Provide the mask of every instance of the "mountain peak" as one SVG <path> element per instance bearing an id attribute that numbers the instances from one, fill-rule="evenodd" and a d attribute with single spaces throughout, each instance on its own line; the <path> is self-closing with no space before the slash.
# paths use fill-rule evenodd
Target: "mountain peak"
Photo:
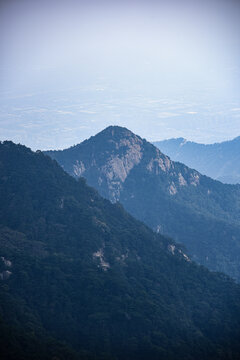
<path id="1" fill-rule="evenodd" d="M 120 201 L 130 213 L 147 224 L 155 230 L 168 235 L 187 246 L 190 254 L 200 263 L 208 266 L 213 270 L 226 271 L 222 266 L 222 260 L 216 260 L 214 253 L 218 253 L 218 259 L 224 259 L 225 263 L 229 263 L 227 273 L 240 280 L 240 272 L 237 267 L 239 252 L 237 245 L 239 241 L 238 233 L 239 219 L 239 205 L 240 187 L 232 187 L 206 177 L 182 164 L 171 160 L 151 144 L 127 129 L 113 126 L 106 129 L 102 132 L 84 142 L 77 147 L 60 152 L 56 151 L 49 154 L 62 165 L 67 172 L 77 178 L 82 176 L 86 179 L 88 184 L 97 189 L 99 193 L 113 202 Z M 183 149 L 189 147 L 189 141 L 183 146 L 178 148 Z M 229 257 L 227 248 L 231 249 Z M 217 231 L 213 231 L 213 223 Z M 180 138 L 180 145 L 184 140 Z"/>
<path id="2" fill-rule="evenodd" d="M 124 138 L 131 138 L 136 140 L 138 139 L 140 140 L 141 138 L 125 127 L 110 125 L 112 126 L 109 126 L 94 136 L 89 139 L 98 139 L 98 138 L 111 140 L 118 141 Z"/>
<path id="3" fill-rule="evenodd" d="M 130 131 L 130 130 L 125 127 L 120 126 L 116 125 L 110 125 L 99 133 L 98 135 L 106 133 L 106 134 L 110 134 L 115 135 L 115 134 L 130 135 L 134 135 L 134 133 Z"/>
<path id="4" fill-rule="evenodd" d="M 76 177 L 82 176 L 86 177 L 89 172 L 94 176 L 90 177 L 97 180 L 90 184 L 96 188 L 106 189 L 100 193 L 114 202 L 119 200 L 121 188 L 131 171 L 143 161 L 143 166 L 151 172 L 167 171 L 171 166 L 171 161 L 150 143 L 140 137 L 124 127 L 116 126 L 109 126 L 96 135 L 76 146 L 61 152 L 46 152 L 54 159 L 61 162 L 61 164 L 66 171 Z M 60 158 L 63 159 L 62 154 L 67 161 L 61 161 Z M 69 156 L 73 161 L 69 162 Z"/>
<path id="5" fill-rule="evenodd" d="M 199 182 L 199 176 L 195 171 L 184 169 L 180 166 L 179 171 L 175 166 L 171 160 L 153 145 L 132 132 L 126 128 L 118 126 L 110 126 L 99 133 L 75 147 L 68 149 L 63 152 L 52 152 L 48 155 L 59 161 L 65 170 L 75 177 L 83 176 L 89 180 L 90 185 L 98 189 L 103 196 L 110 199 L 113 202 L 120 200 L 122 190 L 125 182 L 133 172 L 140 171 L 142 176 L 156 176 L 161 178 L 166 191 L 173 196 L 178 192 L 179 187 L 188 186 L 197 186 Z"/>

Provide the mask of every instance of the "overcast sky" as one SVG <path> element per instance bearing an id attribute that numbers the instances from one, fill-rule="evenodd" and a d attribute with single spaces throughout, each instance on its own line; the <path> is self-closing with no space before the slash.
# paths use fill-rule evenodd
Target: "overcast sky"
<path id="1" fill-rule="evenodd" d="M 1 82 L 0 139 L 11 139 L 34 148 L 63 148 L 79 142 L 99 131 L 110 124 L 123 125 L 149 140 L 156 140 L 181 136 L 195 141 L 209 143 L 232 138 L 240 134 L 240 1 L 223 0 L 141 1 L 50 1 L 15 1 L 7 0 L 0 3 L 0 78 Z"/>

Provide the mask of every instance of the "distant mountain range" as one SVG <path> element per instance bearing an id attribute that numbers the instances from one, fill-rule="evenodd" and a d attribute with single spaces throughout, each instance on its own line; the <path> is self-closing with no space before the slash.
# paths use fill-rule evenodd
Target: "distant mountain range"
<path id="1" fill-rule="evenodd" d="M 185 245 L 191 258 L 213 270 L 225 272 L 240 282 L 240 185 L 227 185 L 202 175 L 197 171 L 189 168 L 181 163 L 172 161 L 155 146 L 124 128 L 112 126 L 78 145 L 62 151 L 51 151 L 45 152 L 54 159 L 70 174 L 76 178 L 85 177 L 88 184 L 97 189 L 101 195 L 115 202 L 120 201 L 130 213 L 147 224 L 156 231 L 174 238 L 177 242 Z"/>
<path id="2" fill-rule="evenodd" d="M 76 180 L 64 172 L 57 163 L 41 152 L 34 153 L 28 148 L 8 142 L 0 143 L 0 332 L 0 346 L 1 360 L 28 359 L 51 360 L 55 359 L 118 360 L 142 359 L 237 360 L 240 355 L 239 337 L 240 333 L 240 287 L 227 277 L 217 273 L 213 273 L 189 260 L 182 250 L 172 241 L 154 232 L 125 212 L 122 206 L 101 198 L 95 190 L 87 186 L 84 179 Z M 78 162 L 75 170 L 77 174 L 87 167 L 86 158 L 97 166 L 108 150 L 112 160 L 108 168 L 106 182 L 124 175 L 111 190 L 115 200 L 119 196 L 123 182 L 142 160 L 146 166 L 144 182 L 147 189 L 156 182 L 156 175 L 169 173 L 172 183 L 160 182 L 169 196 L 175 198 L 182 187 L 199 188 L 202 180 L 196 172 L 188 170 L 188 174 L 183 173 L 185 180 L 178 174 L 185 169 L 181 164 L 177 170 L 169 160 L 151 145 L 124 129 L 109 128 L 96 138 L 101 141 L 90 140 L 91 148 L 96 152 L 85 153 L 86 157 Z M 124 165 L 125 172 L 118 173 L 119 164 Z M 148 159 L 153 154 L 159 156 L 149 163 Z M 143 193 L 142 203 L 148 201 Z M 119 155 L 114 157 L 116 149 Z"/>
<path id="3" fill-rule="evenodd" d="M 192 168 L 196 169 L 201 173 L 225 183 L 233 184 L 240 183 L 240 136 L 232 140 L 223 142 L 205 145 L 192 142 L 182 138 L 178 138 L 155 142 L 153 144 L 159 148 L 164 153 L 169 156 L 172 160 L 181 162 Z"/>

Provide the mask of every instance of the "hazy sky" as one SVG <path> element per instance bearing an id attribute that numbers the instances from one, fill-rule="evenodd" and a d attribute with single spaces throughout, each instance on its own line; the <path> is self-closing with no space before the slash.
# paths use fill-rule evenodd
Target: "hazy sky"
<path id="1" fill-rule="evenodd" d="M 240 2 L 228 0 L 136 1 L 61 1 L 8 0 L 0 2 L 0 95 L 0 140 L 11 139 L 34 148 L 63 148 L 79 142 L 111 124 L 123 125 L 149 140 L 156 140 L 180 136 L 193 140 L 206 143 L 228 139 L 240 135 Z"/>

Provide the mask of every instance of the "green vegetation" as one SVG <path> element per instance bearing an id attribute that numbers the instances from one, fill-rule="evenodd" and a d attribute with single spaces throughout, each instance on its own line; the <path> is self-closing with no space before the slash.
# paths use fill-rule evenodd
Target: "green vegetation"
<path id="1" fill-rule="evenodd" d="M 125 360 L 136 359 L 237 360 L 240 355 L 239 337 L 240 333 L 240 287 L 225 275 L 210 272 L 204 268 L 186 260 L 177 245 L 173 253 L 168 248 L 174 242 L 157 234 L 125 212 L 120 204 L 113 204 L 99 196 L 95 190 L 87 186 L 83 178 L 77 181 L 64 172 L 59 165 L 41 152 L 34 153 L 25 147 L 4 141 L 0 146 L 0 249 L 1 273 L 8 269 L 11 273 L 7 279 L 0 279 L 0 303 L 1 359 L 108 359 Z"/>
<path id="2" fill-rule="evenodd" d="M 212 270 L 224 272 L 240 282 L 240 185 L 226 185 L 205 176 L 180 163 L 172 161 L 151 144 L 124 128 L 114 126 L 110 127 L 93 137 L 74 147 L 61 151 L 51 151 L 46 153 L 56 159 L 70 175 L 77 177 L 80 169 L 88 184 L 97 189 L 101 195 L 113 201 L 119 200 L 127 211 L 135 217 L 144 222 L 154 230 L 159 231 L 185 246 L 192 259 Z M 126 178 L 120 178 L 125 171 Z"/>

